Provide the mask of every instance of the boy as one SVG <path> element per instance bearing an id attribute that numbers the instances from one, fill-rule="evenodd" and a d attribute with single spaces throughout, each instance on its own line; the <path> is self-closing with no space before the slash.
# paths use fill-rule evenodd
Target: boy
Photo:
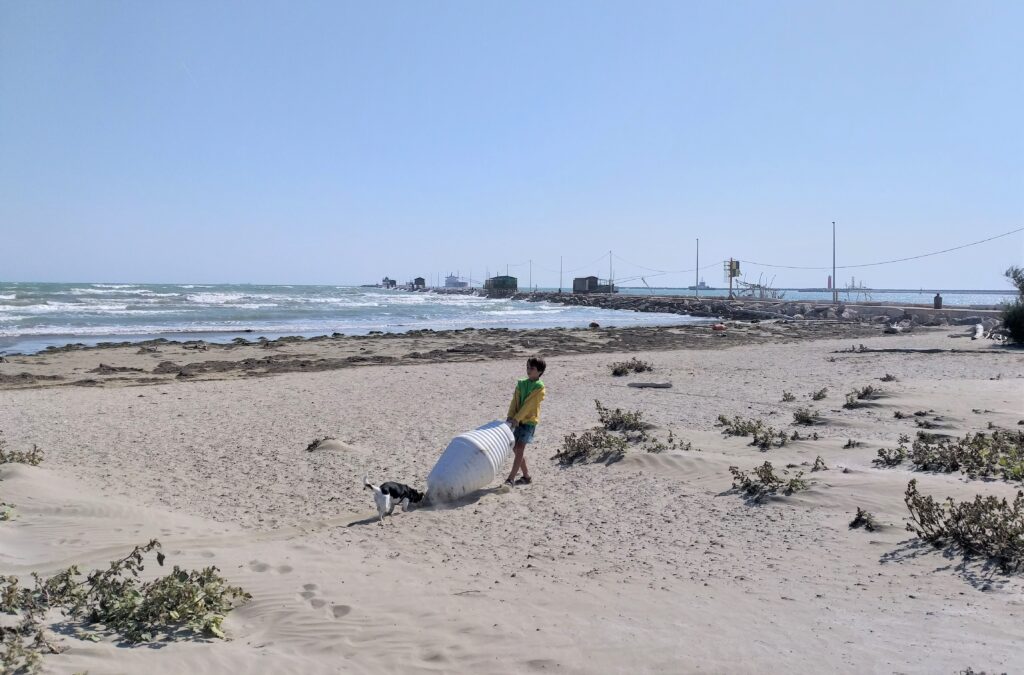
<path id="1" fill-rule="evenodd" d="M 505 481 L 505 485 L 528 484 L 532 482 L 524 455 L 526 446 L 533 438 L 540 413 L 540 405 L 545 397 L 546 391 L 544 383 L 539 379 L 547 367 L 543 358 L 534 356 L 527 360 L 527 378 L 518 380 L 507 415 L 506 423 L 513 429 L 515 442 L 514 449 L 514 460 L 510 475 Z M 516 481 L 516 475 L 521 469 L 522 477 Z"/>

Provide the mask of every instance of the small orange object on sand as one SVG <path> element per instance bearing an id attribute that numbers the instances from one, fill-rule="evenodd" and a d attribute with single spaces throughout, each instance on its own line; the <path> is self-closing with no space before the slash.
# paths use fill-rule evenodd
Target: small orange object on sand
<path id="1" fill-rule="evenodd" d="M 722 331 L 726 329 L 725 325 L 721 323 L 717 323 L 712 325 L 712 330 L 718 331 Z"/>

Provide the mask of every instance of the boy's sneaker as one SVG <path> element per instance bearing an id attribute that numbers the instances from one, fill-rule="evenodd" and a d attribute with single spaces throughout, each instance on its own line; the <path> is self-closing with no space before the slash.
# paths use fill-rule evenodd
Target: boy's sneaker
<path id="1" fill-rule="evenodd" d="M 518 485 L 528 485 L 532 483 L 532 478 L 528 476 L 522 476 L 514 482 Z"/>
<path id="2" fill-rule="evenodd" d="M 506 479 L 504 482 L 504 485 L 509 487 L 513 487 L 518 481 L 514 481 L 510 479 Z"/>

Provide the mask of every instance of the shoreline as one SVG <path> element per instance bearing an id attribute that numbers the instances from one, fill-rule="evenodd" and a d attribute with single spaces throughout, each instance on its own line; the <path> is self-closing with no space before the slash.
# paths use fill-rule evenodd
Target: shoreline
<path id="1" fill-rule="evenodd" d="M 31 355 L 8 355 L 0 365 L 0 389 L 49 387 L 145 385 L 190 380 L 211 380 L 240 377 L 260 377 L 285 373 L 330 371 L 369 365 L 415 365 L 431 363 L 504 360 L 540 353 L 550 358 L 565 355 L 689 349 L 704 350 L 747 345 L 780 343 L 839 338 L 857 340 L 882 334 L 882 325 L 853 322 L 817 321 L 724 322 L 724 330 L 715 330 L 711 324 L 680 325 L 665 327 L 618 327 L 526 329 L 464 329 L 448 331 L 419 330 L 358 336 L 335 335 L 304 338 L 294 336 L 255 341 L 239 338 L 225 344 L 197 340 L 181 342 L 159 339 L 88 346 L 68 345 Z"/>

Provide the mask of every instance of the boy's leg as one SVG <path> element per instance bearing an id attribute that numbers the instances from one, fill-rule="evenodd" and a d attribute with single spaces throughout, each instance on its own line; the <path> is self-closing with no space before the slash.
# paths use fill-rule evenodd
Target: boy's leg
<path id="1" fill-rule="evenodd" d="M 514 459 L 511 471 L 509 476 L 506 480 L 506 482 L 510 482 L 514 481 L 521 467 L 526 475 L 526 467 L 524 453 L 526 444 L 521 442 L 516 442 L 513 448 L 514 455 Z"/>

